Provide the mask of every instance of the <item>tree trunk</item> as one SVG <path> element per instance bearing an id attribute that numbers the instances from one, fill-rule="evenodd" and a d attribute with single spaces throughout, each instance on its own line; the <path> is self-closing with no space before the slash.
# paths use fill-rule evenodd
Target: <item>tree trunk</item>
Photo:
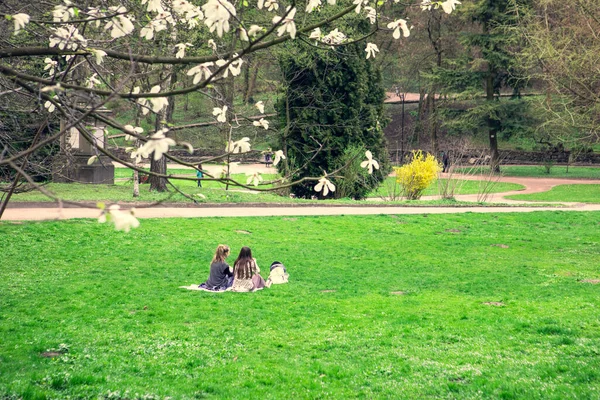
<path id="1" fill-rule="evenodd" d="M 133 197 L 139 197 L 139 173 L 137 170 L 133 170 Z M 137 109 L 135 122 L 135 126 L 139 126 L 140 124 L 141 114 L 139 106 Z M 139 139 L 136 139 L 135 143 L 135 147 L 138 148 L 140 147 L 141 143 Z M 140 165 L 137 163 L 135 163 L 136 167 Z"/>
<path id="2" fill-rule="evenodd" d="M 431 145 L 433 154 L 436 155 L 438 154 L 438 146 L 439 148 L 438 139 L 438 125 L 436 113 L 435 96 L 435 91 L 431 90 L 427 97 L 427 105 L 428 121 L 428 125 L 431 137 Z"/>
<path id="3" fill-rule="evenodd" d="M 154 160 L 154 152 L 151 155 L 150 171 L 161 174 L 166 174 L 167 170 L 167 165 L 166 158 L 164 155 L 158 160 Z M 150 191 L 167 192 L 167 182 L 165 178 L 153 176 L 150 176 L 149 180 L 150 184 Z M 156 114 L 155 119 L 155 128 L 157 131 L 162 128 L 162 121 L 166 111 L 162 111 Z"/>
<path id="4" fill-rule="evenodd" d="M 497 135 L 500 128 L 500 122 L 499 120 L 488 115 L 487 120 L 490 148 L 490 167 L 493 172 L 500 173 L 500 164 Z M 489 70 L 486 80 L 486 100 L 490 102 L 494 101 L 494 89 L 493 85 L 494 77 L 493 72 Z"/>
<path id="5" fill-rule="evenodd" d="M 256 84 L 257 77 L 260 66 L 260 62 L 256 62 L 253 66 L 255 68 L 251 69 L 249 67 L 249 73 L 250 77 L 249 80 L 245 94 L 245 100 L 246 104 L 250 102 L 252 98 Z"/>
<path id="6" fill-rule="evenodd" d="M 160 192 L 167 192 L 167 182 L 165 178 L 150 176 L 149 180 L 150 182 L 150 190 Z M 166 158 L 164 155 L 160 159 L 155 161 L 152 157 L 151 161 L 150 171 L 155 173 L 166 174 L 167 167 Z"/>
<path id="7" fill-rule="evenodd" d="M 166 109 L 165 119 L 167 123 L 173 123 L 173 115 L 175 110 L 176 100 L 176 96 L 171 96 L 167 99 L 169 99 L 169 103 Z M 175 69 L 171 75 L 170 84 L 170 89 L 174 88 L 176 84 L 178 79 L 178 75 Z"/>

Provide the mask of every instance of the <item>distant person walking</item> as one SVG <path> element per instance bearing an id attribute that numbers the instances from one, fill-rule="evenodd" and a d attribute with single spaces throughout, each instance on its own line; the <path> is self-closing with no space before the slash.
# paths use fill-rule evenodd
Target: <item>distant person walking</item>
<path id="1" fill-rule="evenodd" d="M 265 154 L 265 161 L 266 167 L 271 167 L 272 163 L 272 155 L 270 147 L 269 149 Z"/>
<path id="2" fill-rule="evenodd" d="M 441 155 L 442 155 L 443 173 L 449 172 L 449 157 L 447 153 L 443 151 L 442 150 Z"/>
<path id="3" fill-rule="evenodd" d="M 202 164 L 198 164 L 197 169 L 198 167 L 198 170 L 196 174 L 197 178 L 197 185 L 198 187 L 202 187 L 202 182 L 201 182 L 203 178 Z"/>

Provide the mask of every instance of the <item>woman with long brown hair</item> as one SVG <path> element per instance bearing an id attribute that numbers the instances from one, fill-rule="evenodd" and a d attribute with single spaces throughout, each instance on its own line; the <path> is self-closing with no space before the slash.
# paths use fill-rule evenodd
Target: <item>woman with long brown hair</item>
<path id="1" fill-rule="evenodd" d="M 260 269 L 252 255 L 251 249 L 248 247 L 242 247 L 238 257 L 235 261 L 233 271 L 234 279 L 232 287 L 232 291 L 241 292 L 245 292 L 262 289 L 265 285 L 265 281 L 260 275 Z"/>
<path id="2" fill-rule="evenodd" d="M 219 244 L 215 252 L 215 254 L 211 263 L 209 277 L 207 281 L 199 285 L 199 288 L 208 291 L 224 291 L 231 287 L 233 282 L 233 272 L 230 266 L 225 261 L 230 253 L 230 249 L 227 245 Z"/>

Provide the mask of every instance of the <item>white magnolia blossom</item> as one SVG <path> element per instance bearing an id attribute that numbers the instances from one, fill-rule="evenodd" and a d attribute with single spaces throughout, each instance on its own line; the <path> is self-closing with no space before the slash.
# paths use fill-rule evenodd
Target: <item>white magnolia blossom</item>
<path id="1" fill-rule="evenodd" d="M 282 159 L 286 159 L 286 157 L 283 152 L 282 150 L 279 150 L 274 153 L 274 157 L 273 166 L 276 166 Z"/>
<path id="2" fill-rule="evenodd" d="M 149 98 L 149 100 L 152 104 L 152 110 L 156 113 L 160 112 L 163 108 L 167 107 L 169 103 L 167 98 L 165 97 L 151 97 L 153 98 Z M 155 85 L 157 86 L 152 87 L 150 91 L 150 93 L 159 93 L 161 89 L 159 85 Z"/>
<path id="3" fill-rule="evenodd" d="M 179 143 L 180 145 L 186 147 L 188 151 L 189 154 L 193 154 L 194 153 L 194 149 L 191 143 L 183 141 Z"/>
<path id="4" fill-rule="evenodd" d="M 253 124 L 254 126 L 258 127 L 262 126 L 265 130 L 268 130 L 269 126 L 269 122 L 263 118 L 262 118 L 258 121 L 254 121 Z"/>
<path id="5" fill-rule="evenodd" d="M 395 39 L 399 39 L 400 37 L 400 30 L 402 30 L 403 34 L 404 37 L 408 37 L 410 35 L 410 31 L 407 25 L 407 21 L 403 19 L 399 19 L 389 23 L 387 26 L 389 29 L 393 29 L 393 38 Z"/>
<path id="6" fill-rule="evenodd" d="M 87 10 L 86 14 L 90 17 L 87 19 L 92 21 L 91 22 L 95 27 L 99 27 L 101 22 L 100 18 L 106 17 L 105 16 L 105 14 L 100 8 L 96 7 L 91 7 Z"/>
<path id="7" fill-rule="evenodd" d="M 203 79 L 207 80 L 211 77 L 212 71 L 208 68 L 215 65 L 213 62 L 207 62 L 199 65 L 189 70 L 187 73 L 188 77 L 194 75 L 193 84 L 197 84 L 199 82 Z"/>
<path id="8" fill-rule="evenodd" d="M 94 56 L 97 64 L 100 65 L 102 64 L 104 57 L 108 54 L 104 51 L 99 49 L 88 49 Z"/>
<path id="9" fill-rule="evenodd" d="M 365 59 L 369 59 L 371 57 L 375 58 L 376 54 L 376 52 L 379 52 L 379 50 L 376 44 L 372 43 L 368 42 L 370 43 L 367 43 L 365 50 L 367 54 Z"/>
<path id="10" fill-rule="evenodd" d="M 88 159 L 87 164 L 87 165 L 91 165 L 99 159 L 100 158 L 96 155 L 95 155 L 93 156 L 92 156 Z"/>
<path id="11" fill-rule="evenodd" d="M 88 88 L 92 88 L 102 83 L 97 77 L 98 76 L 97 73 L 93 73 L 86 81 L 86 85 Z"/>
<path id="12" fill-rule="evenodd" d="M 273 11 L 277 11 L 279 9 L 279 5 L 277 1 L 275 0 L 258 0 L 257 5 L 258 9 L 262 9 L 264 6 L 269 12 Z"/>
<path id="13" fill-rule="evenodd" d="M 240 26 L 239 28 L 239 32 L 240 40 L 248 42 L 249 40 L 248 33 L 245 28 L 244 28 Z"/>
<path id="14" fill-rule="evenodd" d="M 251 146 L 249 142 L 250 139 L 247 137 L 243 137 L 243 138 L 235 142 L 230 140 L 226 147 L 225 151 L 229 153 L 233 153 L 233 154 L 249 152 Z"/>
<path id="15" fill-rule="evenodd" d="M 309 37 L 311 39 L 320 39 L 322 34 L 320 28 L 315 28 L 311 33 Z"/>
<path id="16" fill-rule="evenodd" d="M 144 98 L 139 98 L 135 101 L 142 107 L 142 111 L 143 115 L 146 115 L 148 112 L 148 100 Z M 140 92 L 141 91 L 139 86 L 137 86 L 132 90 L 132 94 L 139 94 Z"/>
<path id="17" fill-rule="evenodd" d="M 442 8 L 446 14 L 450 14 L 456 9 L 456 5 L 462 4 L 461 3 L 461 2 L 457 0 L 449 0 L 442 2 L 441 5 Z"/>
<path id="18" fill-rule="evenodd" d="M 79 33 L 78 29 L 71 25 L 66 25 L 63 27 L 57 28 L 53 30 L 53 34 L 50 36 L 49 47 L 57 47 L 61 50 L 76 50 L 80 47 L 87 47 L 87 40 Z"/>
<path id="19" fill-rule="evenodd" d="M 461 4 L 461 2 L 457 0 L 436 1 L 430 0 L 422 0 L 421 4 L 420 6 L 422 10 L 430 10 L 433 8 L 437 9 L 441 7 L 445 13 L 450 14 L 454 11 L 457 5 Z"/>
<path id="20" fill-rule="evenodd" d="M 227 78 L 229 74 L 230 71 L 233 76 L 237 76 L 240 75 L 241 71 L 241 67 L 243 63 L 243 59 L 239 58 L 234 61 L 230 63 L 224 71 L 223 74 L 223 78 Z M 226 64 L 229 62 L 228 61 L 221 59 L 220 59 L 215 62 L 215 66 L 221 67 Z M 234 53 L 233 58 L 238 57 L 238 53 Z"/>
<path id="21" fill-rule="evenodd" d="M 55 72 L 55 68 L 58 66 L 58 62 L 51 59 L 47 57 L 44 60 L 45 65 L 44 70 L 49 72 L 48 73 L 53 76 Z"/>
<path id="22" fill-rule="evenodd" d="M 248 35 L 251 37 L 255 37 L 260 33 L 264 31 L 264 28 L 260 26 L 256 25 L 251 25 L 248 31 Z"/>
<path id="23" fill-rule="evenodd" d="M 308 13 L 310 13 L 315 9 L 321 6 L 322 3 L 321 0 L 309 0 L 307 3 L 305 11 Z"/>
<path id="24" fill-rule="evenodd" d="M 287 14 L 288 15 L 283 18 L 279 16 L 275 16 L 272 20 L 273 24 L 277 24 L 281 21 L 282 22 L 277 31 L 277 36 L 281 36 L 286 32 L 290 34 L 291 39 L 295 39 L 296 33 L 296 26 L 294 20 L 295 15 L 296 11 L 297 11 L 295 7 L 290 9 L 291 6 L 288 6 L 286 10 Z"/>
<path id="25" fill-rule="evenodd" d="M 368 174 L 372 174 L 374 168 L 378 170 L 379 170 L 379 163 L 374 159 L 373 158 L 371 151 L 368 150 L 364 153 L 368 160 L 364 161 L 360 164 L 361 168 L 368 168 Z"/>
<path id="26" fill-rule="evenodd" d="M 264 114 L 264 102 L 262 101 L 257 101 L 259 102 L 255 103 L 255 106 L 261 114 Z"/>
<path id="27" fill-rule="evenodd" d="M 323 196 L 328 196 L 326 195 L 330 192 L 335 192 L 335 185 L 324 176 L 319 179 L 318 183 L 314 188 L 315 191 L 318 192 L 322 191 Z"/>
<path id="28" fill-rule="evenodd" d="M 127 36 L 134 31 L 134 27 L 132 19 L 127 15 L 122 14 L 128 12 L 126 8 L 122 6 L 113 6 L 108 9 L 114 13 L 118 13 L 120 14 L 110 19 L 105 26 L 103 30 L 110 30 L 111 36 L 114 39 Z"/>
<path id="29" fill-rule="evenodd" d="M 147 10 L 149 12 L 155 12 L 160 13 L 164 12 L 164 8 L 162 7 L 161 0 L 142 0 L 141 3 L 143 5 L 147 3 L 148 3 Z"/>
<path id="30" fill-rule="evenodd" d="M 11 16 L 13 20 L 14 24 L 14 33 L 17 34 L 20 30 L 24 28 L 26 24 L 28 24 L 30 20 L 30 16 L 27 14 L 23 13 L 19 13 Z"/>
<path id="31" fill-rule="evenodd" d="M 64 90 L 59 81 L 59 83 L 50 86 L 46 86 L 40 89 L 40 92 L 46 93 L 47 92 L 56 92 Z"/>
<path id="32" fill-rule="evenodd" d="M 53 16 L 53 22 L 68 22 L 71 17 L 75 15 L 74 9 L 69 5 L 73 4 L 68 0 L 64 1 L 64 5 L 58 5 L 54 7 L 52 12 Z"/>
<path id="33" fill-rule="evenodd" d="M 185 52 L 187 48 L 187 47 L 191 47 L 194 46 L 190 43 L 178 43 L 180 44 L 176 44 L 175 47 L 177 50 L 177 52 L 175 56 L 177 58 L 181 58 L 185 57 Z"/>
<path id="34" fill-rule="evenodd" d="M 111 205 L 108 210 L 103 210 L 98 220 L 99 223 L 105 223 L 108 221 L 113 223 L 115 227 L 115 230 L 129 232 L 131 228 L 135 228 L 139 227 L 140 223 L 134 215 L 135 209 L 133 208 L 128 211 L 121 211 L 119 205 Z"/>
<path id="35" fill-rule="evenodd" d="M 356 4 L 355 13 L 358 14 L 359 14 L 363 5 L 367 5 L 368 4 L 368 0 L 354 0 L 352 4 Z"/>
<path id="36" fill-rule="evenodd" d="M 140 30 L 140 36 L 148 40 L 153 40 L 155 33 L 168 29 L 167 19 L 160 18 L 156 17 L 156 18 L 152 20 L 145 26 Z"/>
<path id="37" fill-rule="evenodd" d="M 369 20 L 370 24 L 375 24 L 375 23 L 377 19 L 377 14 L 376 10 L 373 7 L 367 6 L 363 8 L 366 13 L 366 18 Z"/>
<path id="38" fill-rule="evenodd" d="M 56 108 L 54 104 L 54 103 L 49 100 L 44 103 L 44 106 L 47 110 L 50 113 L 54 112 Z"/>
<path id="39" fill-rule="evenodd" d="M 230 27 L 229 24 L 229 20 L 231 16 L 236 17 L 236 12 L 235 8 L 228 0 L 209 0 L 202 7 L 205 17 L 205 23 L 209 28 L 211 33 L 216 30 L 219 37 L 222 37 L 224 32 L 229 32 Z"/>
<path id="40" fill-rule="evenodd" d="M 213 39 L 209 39 L 207 42 L 208 46 L 211 47 L 212 50 L 215 51 L 217 50 L 217 46 L 214 40 Z"/>
<path id="41" fill-rule="evenodd" d="M 125 140 L 128 141 L 132 141 L 137 139 L 136 134 L 138 135 L 144 132 L 144 129 L 141 127 L 135 127 L 129 124 L 124 126 L 125 129 L 127 133 L 125 135 Z"/>
<path id="42" fill-rule="evenodd" d="M 336 4 L 336 0 L 327 0 L 327 3 L 330 5 L 334 5 Z"/>
<path id="43" fill-rule="evenodd" d="M 248 178 L 247 177 L 246 184 L 248 185 L 252 183 L 254 186 L 258 186 L 260 182 L 264 181 L 263 180 L 263 177 L 262 177 L 260 172 L 247 172 L 245 173 Z"/>
<path id="44" fill-rule="evenodd" d="M 336 28 L 328 34 L 323 37 L 322 41 L 329 44 L 340 44 L 344 42 L 347 38 L 345 34 L 341 32 Z"/>
<path id="45" fill-rule="evenodd" d="M 174 0 L 171 4 L 171 8 L 177 15 L 182 16 L 187 22 L 189 27 L 192 28 L 196 26 L 199 20 L 203 19 L 204 15 L 201 9 L 193 4 L 186 0 Z"/>
<path id="46" fill-rule="evenodd" d="M 228 177 L 228 171 L 229 173 L 230 174 L 235 174 L 234 170 L 235 168 L 236 170 L 240 163 L 238 162 L 224 162 L 224 166 L 221 171 L 220 176 L 223 179 Z M 234 142 L 229 142 L 232 143 Z"/>
<path id="47" fill-rule="evenodd" d="M 216 107 L 213 108 L 213 116 L 217 116 L 217 121 L 223 123 L 227 121 L 227 110 L 228 108 L 225 104 L 222 108 Z"/>
<path id="48" fill-rule="evenodd" d="M 159 160 L 163 155 L 164 153 L 168 152 L 170 146 L 174 146 L 176 143 L 173 139 L 165 137 L 165 133 L 169 130 L 165 128 L 158 131 L 154 134 L 138 149 L 132 152 L 131 157 L 135 158 L 139 157 L 148 158 L 150 154 L 154 153 L 153 157 L 155 161 Z"/>

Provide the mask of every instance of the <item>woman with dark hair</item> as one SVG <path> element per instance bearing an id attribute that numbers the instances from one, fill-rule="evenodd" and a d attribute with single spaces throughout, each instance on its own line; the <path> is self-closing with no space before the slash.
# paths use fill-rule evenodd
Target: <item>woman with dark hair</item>
<path id="1" fill-rule="evenodd" d="M 245 292 L 263 289 L 265 285 L 264 279 L 260 276 L 260 269 L 257 264 L 255 259 L 252 256 L 251 249 L 248 247 L 242 247 L 238 257 L 234 264 L 234 279 L 231 291 L 238 292 Z"/>

